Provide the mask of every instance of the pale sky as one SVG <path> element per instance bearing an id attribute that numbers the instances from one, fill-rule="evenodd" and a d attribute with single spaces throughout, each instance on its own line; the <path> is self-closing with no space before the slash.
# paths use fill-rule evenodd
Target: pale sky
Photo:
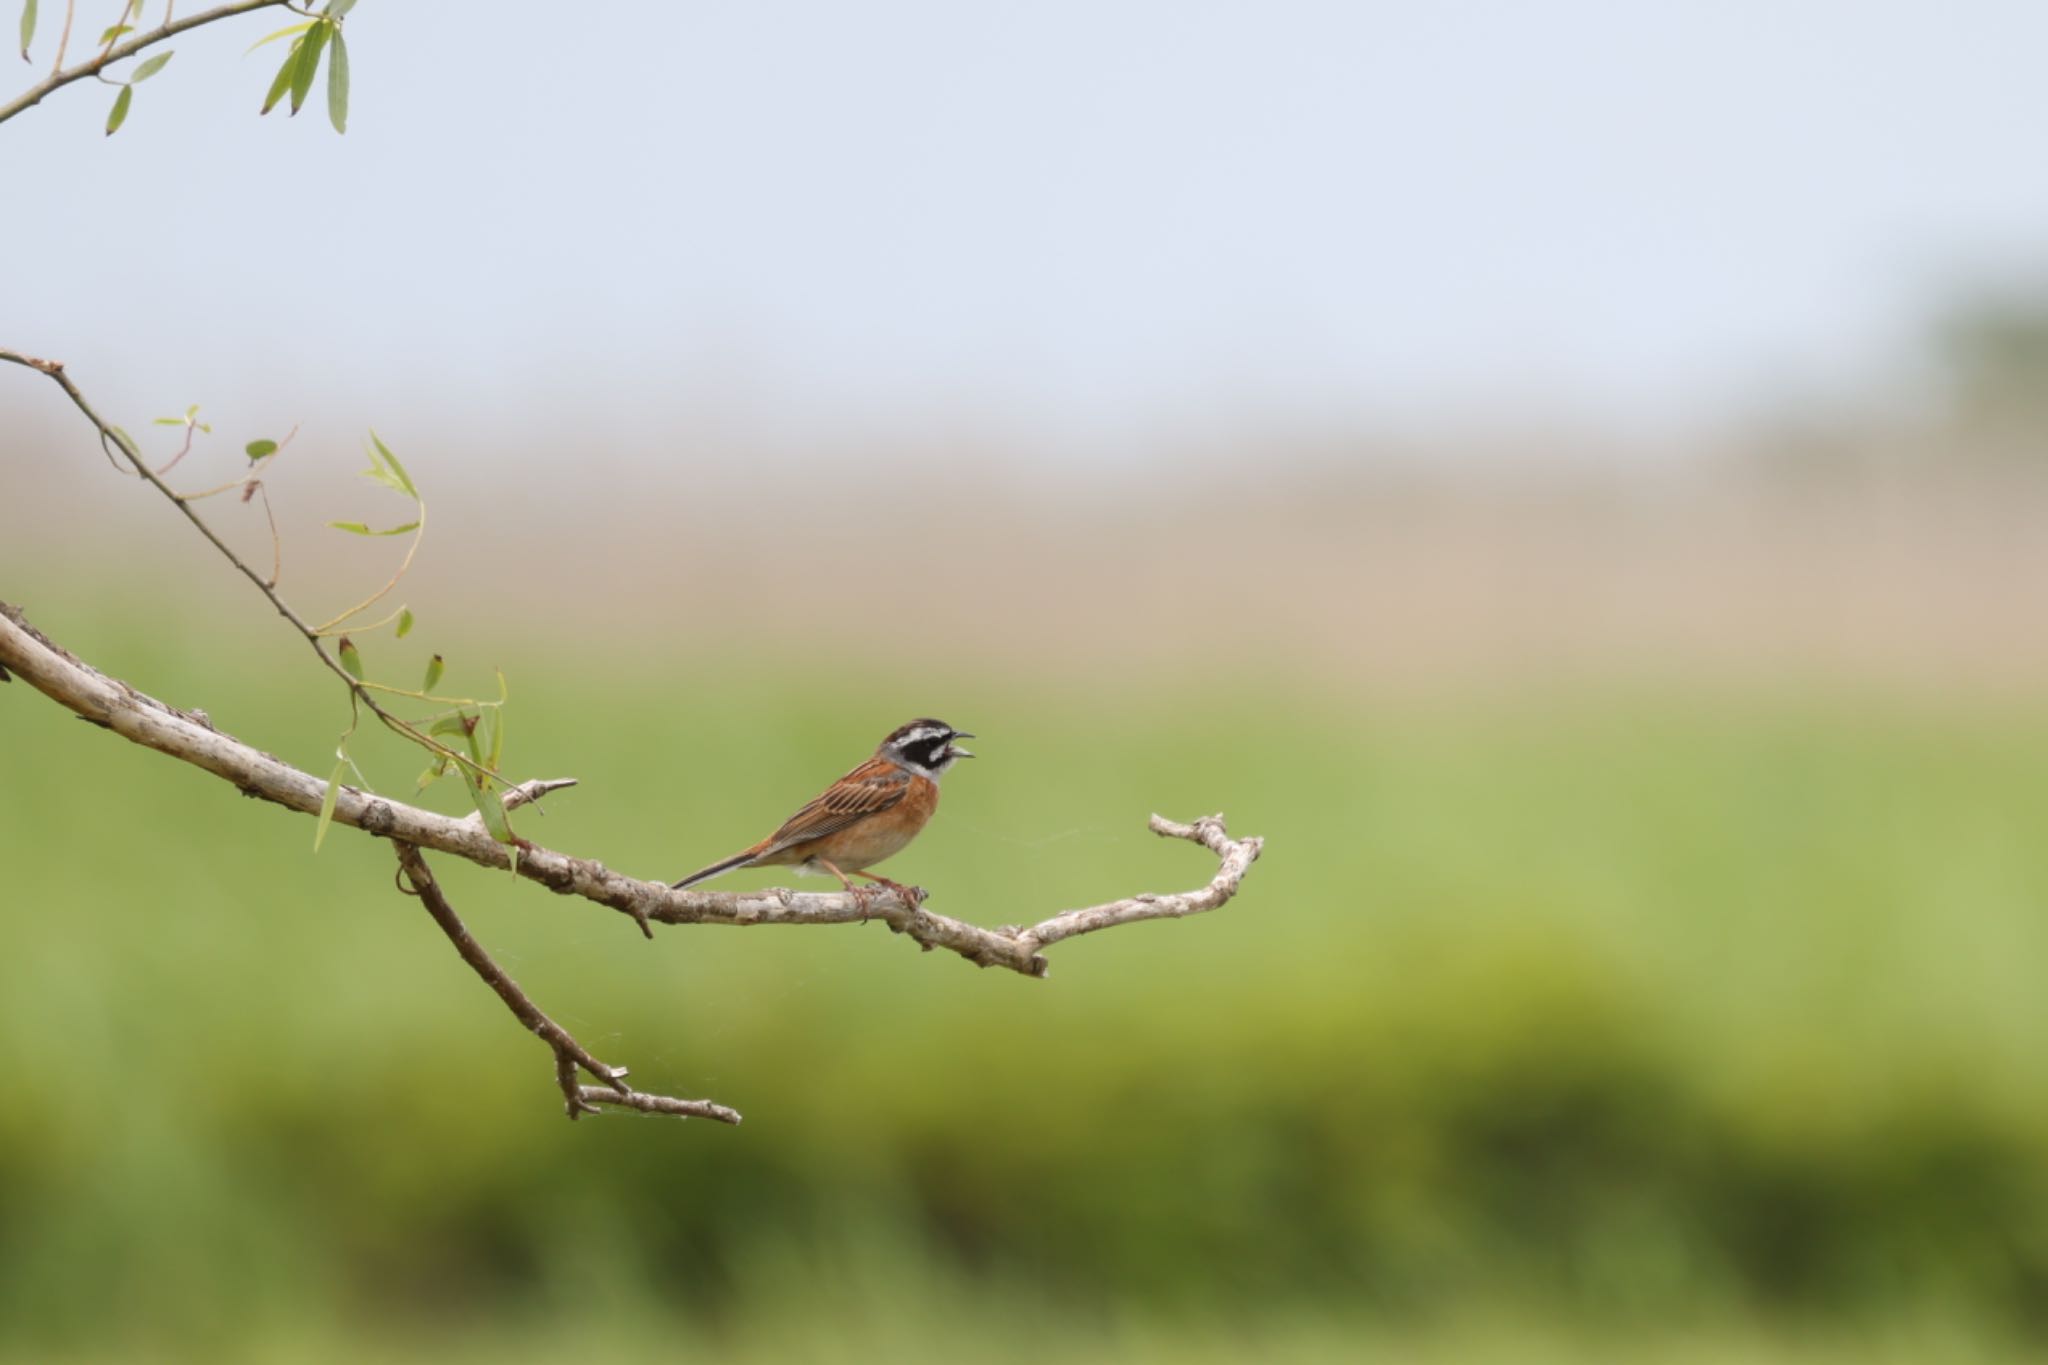
<path id="1" fill-rule="evenodd" d="M 100 134 L 112 90 L 76 85 L 0 129 L 0 342 L 64 358 L 121 412 L 182 408 L 369 423 L 424 409 L 442 426 L 656 431 L 680 418 L 816 428 L 997 418 L 1114 450 L 1121 434 L 1224 416 L 1363 423 L 1522 407 L 1627 419 L 1681 420 L 1880 379 L 1905 365 L 1930 310 L 1955 286 L 2037 270 L 2048 258 L 2048 7 L 2035 0 L 1387 3 L 976 3 L 480 5 L 362 0 L 349 21 L 355 107 L 345 138 L 312 105 L 295 121 L 254 115 L 279 50 L 241 54 L 279 19 L 263 14 L 185 36 L 115 138 Z"/>

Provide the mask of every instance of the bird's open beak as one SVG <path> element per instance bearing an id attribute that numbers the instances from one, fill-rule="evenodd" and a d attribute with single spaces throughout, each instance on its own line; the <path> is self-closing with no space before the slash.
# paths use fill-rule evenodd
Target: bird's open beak
<path id="1" fill-rule="evenodd" d="M 972 738 L 977 737 L 970 732 L 955 732 L 954 736 L 948 742 L 951 752 L 958 757 L 975 757 L 973 753 L 957 746 L 953 741 L 963 738 Z"/>

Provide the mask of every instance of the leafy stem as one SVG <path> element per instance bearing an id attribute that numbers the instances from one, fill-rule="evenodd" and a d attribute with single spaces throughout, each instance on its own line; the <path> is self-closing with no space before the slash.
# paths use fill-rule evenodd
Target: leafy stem
<path id="1" fill-rule="evenodd" d="M 323 837 L 342 776 L 353 766 L 346 749 L 365 709 L 388 729 L 433 754 L 433 777 L 451 769 L 459 772 L 492 836 L 509 845 L 514 838 L 497 792 L 502 783 L 498 770 L 503 738 L 502 707 L 507 693 L 500 673 L 500 697 L 496 703 L 432 696 L 432 688 L 441 675 L 442 659 L 437 653 L 428 665 L 424 699 L 475 710 L 475 714 L 434 720 L 426 730 L 383 705 L 377 694 L 411 695 L 403 690 L 365 681 L 359 653 L 347 635 L 333 641 L 305 621 L 277 591 L 275 570 L 267 580 L 234 551 L 192 505 L 197 495 L 180 495 L 147 463 L 133 437 L 101 416 L 59 363 L 0 347 L 0 360 L 33 370 L 54 381 L 96 430 L 110 457 L 117 451 L 135 473 L 164 496 L 266 599 L 301 635 L 324 666 L 345 684 L 351 701 L 351 723 L 341 738 L 316 843 Z M 371 433 L 371 467 L 366 476 L 413 499 L 423 525 L 425 506 L 404 467 L 380 438 Z M 400 570 L 376 593 L 328 625 L 353 617 L 389 594 L 410 566 L 418 543 L 418 527 L 405 527 L 416 532 Z M 281 449 L 281 443 L 257 442 L 249 447 L 254 467 L 260 468 Z M 262 483 L 246 474 L 236 482 L 258 492 Z M 443 742 L 441 734 L 461 734 L 461 746 Z M 401 607 L 400 618 L 409 627 L 409 613 Z"/>
<path id="2" fill-rule="evenodd" d="M 284 6 L 285 0 L 232 0 L 215 8 L 166 22 L 153 30 L 117 38 L 96 55 L 68 68 L 63 66 L 63 53 L 69 30 L 70 8 L 67 4 L 65 33 L 60 39 L 57 62 L 49 76 L 0 108 L 0 124 L 33 107 L 60 88 L 96 75 L 107 66 L 123 61 L 178 34 L 198 27 L 262 9 Z M 34 34 L 34 7 L 25 5 L 20 45 L 25 57 Z"/>

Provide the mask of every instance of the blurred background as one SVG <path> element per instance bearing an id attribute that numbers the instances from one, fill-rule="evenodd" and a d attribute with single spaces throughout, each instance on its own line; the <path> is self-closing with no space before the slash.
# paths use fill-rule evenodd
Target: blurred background
<path id="1" fill-rule="evenodd" d="M 1211 875 L 1207 854 L 1148 835 L 1145 816 L 1223 812 L 1268 853 L 1224 912 L 1062 944 L 1043 983 L 919 954 L 881 927 L 662 931 L 442 859 L 457 909 L 543 1007 L 645 1087 L 738 1106 L 742 1128 L 621 1116 L 564 1123 L 546 1059 L 392 883 L 388 849 L 240 799 L 230 787 L 81 725 L 19 684 L 0 690 L 0 1356 L 16 1359 L 790 1359 L 2008 1361 L 2048 1353 L 2048 708 L 2048 179 L 2039 170 L 2048 10 L 2022 3 L 1263 4 L 403 6 L 367 0 L 350 16 L 351 126 L 255 114 L 275 63 L 264 15 L 188 34 L 109 140 L 104 86 L 74 85 L 0 129 L 5 215 L 0 344 L 63 360 L 100 409 L 169 458 L 188 404 L 215 425 L 176 472 L 192 489 L 235 478 L 246 441 L 298 432 L 268 473 L 289 599 L 324 617 L 384 580 L 400 550 L 322 524 L 402 520 L 403 501 L 354 476 L 374 425 L 423 487 L 432 526 L 402 593 L 419 627 L 360 639 L 372 675 L 408 683 L 434 651 L 465 690 L 507 673 L 512 774 L 581 778 L 521 831 L 640 876 L 673 878 L 754 839 L 909 717 L 933 713 L 981 735 L 925 838 L 883 871 L 934 889 L 934 908 L 991 925 Z M 318 773 L 348 710 L 295 638 L 155 494 L 113 473 L 53 384 L 0 370 L 0 596 L 94 664 Z M 271 553 L 260 507 L 219 498 L 209 514 L 255 560 Z M 411 791 L 413 751 L 368 737 L 355 750 L 382 790 Z"/>

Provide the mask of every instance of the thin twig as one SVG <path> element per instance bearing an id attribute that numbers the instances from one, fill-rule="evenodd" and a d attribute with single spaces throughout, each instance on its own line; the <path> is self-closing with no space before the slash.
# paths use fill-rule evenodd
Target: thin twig
<path id="1" fill-rule="evenodd" d="M 266 8 L 284 5 L 286 0 L 235 0 L 216 8 L 173 21 L 113 45 L 97 56 L 67 70 L 62 64 L 71 29 L 73 3 L 67 3 L 65 22 L 59 42 L 57 60 L 50 76 L 0 108 L 0 124 L 36 105 L 53 92 L 76 81 L 97 75 L 103 68 L 126 59 L 178 34 L 209 23 Z"/>
<path id="2" fill-rule="evenodd" d="M 271 538 L 273 553 L 273 570 L 263 586 L 274 591 L 281 577 L 281 539 L 265 484 L 260 480 L 251 480 L 252 487 L 261 498 Z"/>
<path id="3" fill-rule="evenodd" d="M 52 80 L 61 72 L 74 19 L 76 0 L 66 0 L 65 15 L 52 68 Z"/>
<path id="4" fill-rule="evenodd" d="M 183 424 L 185 431 L 183 443 L 178 451 L 160 467 L 159 473 L 168 474 L 193 448 L 197 425 L 189 416 Z"/>
<path id="5" fill-rule="evenodd" d="M 563 1095 L 568 1118 L 599 1112 L 598 1105 L 611 1105 L 686 1117 L 707 1118 L 729 1124 L 739 1124 L 739 1112 L 709 1100 L 687 1100 L 635 1091 L 624 1082 L 626 1068 L 614 1068 L 596 1058 L 581 1043 L 544 1013 L 474 938 L 446 898 L 417 847 L 403 841 L 393 841 L 400 867 L 421 901 L 466 963 L 494 990 L 523 1026 L 547 1043 L 556 1058 L 556 1082 Z M 578 1067 L 603 1083 L 599 1086 L 580 1085 L 575 1077 Z"/>

